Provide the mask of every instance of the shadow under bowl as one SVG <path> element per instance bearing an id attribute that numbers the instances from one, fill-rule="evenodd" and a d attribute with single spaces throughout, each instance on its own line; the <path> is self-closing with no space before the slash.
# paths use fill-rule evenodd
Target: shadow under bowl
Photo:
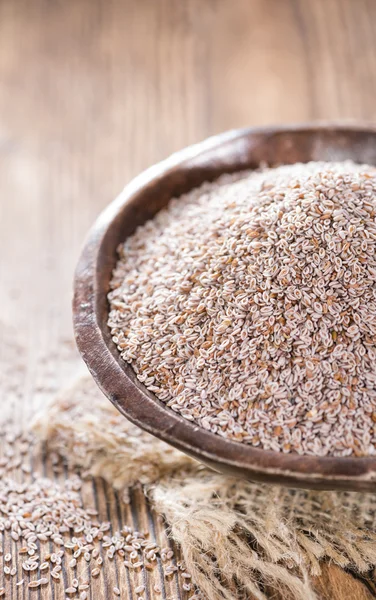
<path id="1" fill-rule="evenodd" d="M 166 160 L 150 168 L 134 179 L 114 201 L 101 214 L 88 235 L 75 273 L 73 311 L 75 335 L 78 348 L 93 377 L 103 392 L 130 421 L 215 470 L 249 479 L 281 484 L 294 487 L 355 490 L 376 490 L 376 457 L 317 457 L 267 451 L 220 437 L 184 419 L 161 402 L 138 381 L 132 367 L 123 360 L 111 338 L 107 322 L 109 307 L 107 297 L 112 272 L 117 260 L 117 247 L 142 224 L 151 218 L 173 198 L 185 193 L 205 182 L 216 179 L 222 174 L 257 167 L 264 162 L 270 166 L 297 162 L 342 160 L 351 159 L 356 162 L 376 165 L 376 128 L 358 125 L 315 124 L 309 125 L 236 130 L 221 134 L 176 153 Z"/>

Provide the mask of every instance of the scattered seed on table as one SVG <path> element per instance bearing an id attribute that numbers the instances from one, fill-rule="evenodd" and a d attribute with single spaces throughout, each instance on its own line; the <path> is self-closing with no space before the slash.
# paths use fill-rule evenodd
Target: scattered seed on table
<path id="1" fill-rule="evenodd" d="M 2 507 L 10 511 L 0 513 L 0 544 L 3 544 L 2 531 L 7 531 L 18 536 L 22 544 L 19 552 L 23 557 L 22 568 L 25 573 L 45 572 L 51 568 L 50 575 L 51 579 L 44 577 L 26 583 L 30 590 L 61 581 L 61 563 L 64 558 L 72 569 L 77 566 L 77 557 L 81 555 L 91 559 L 92 555 L 97 561 L 97 567 L 92 570 L 92 577 L 98 577 L 103 560 L 98 547 L 94 547 L 94 542 L 103 538 L 110 527 L 109 522 L 99 523 L 91 517 L 82 504 L 79 490 L 82 482 L 80 478 L 75 476 L 61 484 L 46 478 L 40 478 L 37 473 L 32 483 L 24 483 L 0 479 L 0 492 L 2 496 Z M 114 532 L 111 537 L 107 536 L 108 546 L 111 553 L 122 553 L 126 536 L 130 544 L 144 538 L 146 534 L 134 531 L 129 527 L 125 527 L 120 531 Z M 12 556 L 11 552 L 3 553 L 3 549 L 0 545 L 0 553 L 4 563 L 3 572 L 5 576 L 15 576 L 18 570 L 12 566 Z M 72 589 L 72 593 L 83 594 L 89 587 L 89 583 L 83 580 L 79 586 L 75 578 L 66 590 Z M 42 544 L 49 541 L 57 547 L 52 552 L 39 556 L 37 542 Z M 47 497 L 50 510 L 46 511 L 41 509 Z M 61 534 L 68 535 L 70 539 L 63 542 Z M 21 579 L 15 583 L 19 588 L 25 581 Z M 18 508 L 13 512 L 13 506 Z M 143 547 L 140 554 L 144 552 Z"/>
<path id="2" fill-rule="evenodd" d="M 120 596 L 120 589 L 118 587 L 114 586 L 113 589 L 113 593 L 118 596 Z M 136 589 L 135 592 L 136 593 L 137 593 Z"/>

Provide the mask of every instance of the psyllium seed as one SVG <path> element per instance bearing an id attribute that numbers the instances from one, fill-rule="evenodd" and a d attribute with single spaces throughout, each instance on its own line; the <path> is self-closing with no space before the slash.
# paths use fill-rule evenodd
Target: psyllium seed
<path id="1" fill-rule="evenodd" d="M 135 588 L 135 594 L 140 594 L 144 592 L 145 588 L 145 586 L 143 585 L 141 585 Z"/>
<path id="2" fill-rule="evenodd" d="M 324 456 L 372 455 L 376 454 L 376 429 L 371 415 L 376 411 L 376 169 L 350 163 L 307 163 L 224 176 L 174 200 L 151 220 L 141 226 L 119 247 L 119 259 L 111 281 L 109 324 L 113 338 L 124 360 L 131 364 L 139 380 L 171 409 L 207 430 L 229 439 L 269 450 Z"/>

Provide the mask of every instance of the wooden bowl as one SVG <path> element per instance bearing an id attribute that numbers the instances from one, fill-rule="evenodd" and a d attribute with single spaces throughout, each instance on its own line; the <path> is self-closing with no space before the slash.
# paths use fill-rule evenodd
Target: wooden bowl
<path id="1" fill-rule="evenodd" d="M 321 160 L 325 161 L 352 159 L 357 162 L 376 164 L 376 128 L 350 125 L 313 124 L 315 125 L 241 130 L 224 133 L 176 153 L 166 160 L 150 168 L 129 183 L 119 197 L 104 210 L 89 233 L 76 270 L 73 308 L 75 335 L 78 348 L 92 375 L 103 392 L 127 418 L 142 428 L 216 470 L 245 478 L 270 482 L 296 487 L 356 490 L 376 490 L 376 458 L 347 458 L 302 456 L 293 453 L 285 454 L 264 450 L 222 438 L 186 420 L 168 408 L 138 381 L 131 366 L 122 360 L 107 328 L 109 280 L 117 259 L 117 247 L 126 237 L 168 203 L 171 198 L 187 192 L 205 181 L 214 180 L 223 173 L 256 167 L 262 162 L 272 165 Z"/>

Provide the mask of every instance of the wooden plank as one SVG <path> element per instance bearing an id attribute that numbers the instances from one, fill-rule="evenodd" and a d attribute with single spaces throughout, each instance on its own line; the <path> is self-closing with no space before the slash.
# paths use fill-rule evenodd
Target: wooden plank
<path id="1" fill-rule="evenodd" d="M 137 172 L 175 150 L 224 129 L 275 122 L 353 118 L 375 120 L 376 65 L 375 4 L 372 0 L 238 0 L 141 0 L 1 0 L 0 5 L 0 277 L 1 333 L 0 359 L 6 367 L 1 375 L 2 409 L 21 425 L 75 374 L 79 359 L 73 355 L 70 307 L 72 273 L 85 232 L 97 214 Z M 137 526 L 149 528 L 152 536 L 167 545 L 165 529 L 148 506 L 140 490 L 133 493 L 130 507 L 120 506 L 112 492 L 101 481 L 85 485 L 82 494 L 88 502 L 97 502 L 103 519 L 108 513 L 115 524 L 137 522 Z M 143 573 L 130 577 L 113 562 L 95 584 L 91 599 L 110 598 L 112 586 L 119 584 L 124 598 L 134 599 L 135 582 L 146 581 L 146 598 L 183 598 L 177 580 L 165 584 L 161 568 L 150 576 Z M 341 585 L 332 585 L 332 598 L 356 597 L 367 594 L 364 584 L 341 572 Z M 7 598 L 23 600 L 37 596 L 7 583 Z M 53 475 L 52 464 L 42 458 L 32 466 L 47 475 Z M 65 596 L 56 585 L 52 600 L 60 600 Z M 13 476 L 26 481 L 29 475 L 16 471 Z M 154 585 L 161 585 L 161 596 L 153 591 Z M 19 337 L 19 347 L 7 342 Z M 5 538 L 5 550 L 15 545 Z M 47 592 L 42 590 L 37 597 L 46 600 Z"/>

